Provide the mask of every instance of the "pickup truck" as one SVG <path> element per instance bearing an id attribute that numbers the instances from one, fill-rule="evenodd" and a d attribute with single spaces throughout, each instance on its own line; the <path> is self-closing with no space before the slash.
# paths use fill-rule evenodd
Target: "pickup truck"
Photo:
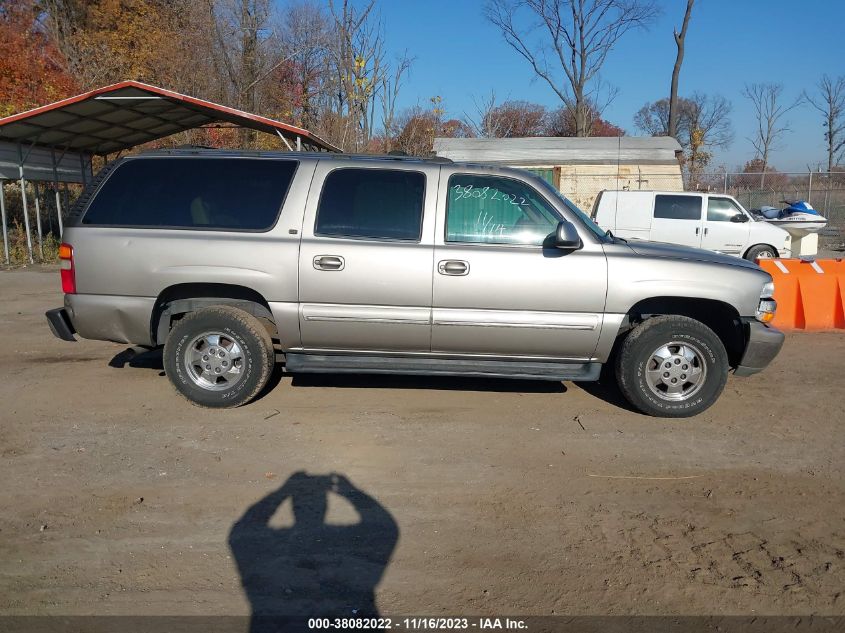
<path id="1" fill-rule="evenodd" d="M 598 380 L 605 365 L 633 406 L 648 415 L 690 417 L 714 404 L 731 373 L 743 377 L 764 369 L 782 348 L 783 334 L 769 325 L 776 308 L 771 277 L 752 262 L 698 249 L 620 239 L 601 229 L 550 184 L 521 170 L 435 159 L 188 149 L 155 151 L 119 159 L 102 169 L 74 206 L 60 250 L 64 306 L 46 313 L 53 334 L 66 341 L 80 337 L 153 347 L 162 346 L 165 372 L 176 389 L 193 403 L 207 407 L 232 407 L 248 403 L 263 390 L 278 360 L 287 372 L 373 373 L 470 376 L 583 381 Z"/>

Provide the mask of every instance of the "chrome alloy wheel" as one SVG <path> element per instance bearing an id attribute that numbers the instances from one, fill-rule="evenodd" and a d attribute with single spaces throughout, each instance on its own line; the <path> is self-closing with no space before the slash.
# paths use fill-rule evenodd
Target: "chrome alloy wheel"
<path id="1" fill-rule="evenodd" d="M 184 357 L 184 365 L 191 380 L 198 386 L 206 390 L 219 391 L 229 389 L 239 382 L 244 374 L 244 364 L 243 353 L 239 344 L 230 337 L 218 332 L 208 332 L 194 338 L 185 348 Z"/>
<path id="2" fill-rule="evenodd" d="M 663 400 L 672 401 L 683 401 L 689 399 L 699 391 L 705 382 L 707 370 L 703 355 L 699 349 L 689 343 L 674 341 L 655 349 L 646 364 L 646 382 L 651 392 Z"/>

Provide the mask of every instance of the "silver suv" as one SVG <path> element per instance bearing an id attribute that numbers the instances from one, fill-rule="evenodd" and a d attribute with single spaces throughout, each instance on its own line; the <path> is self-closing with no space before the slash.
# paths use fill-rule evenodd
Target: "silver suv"
<path id="1" fill-rule="evenodd" d="M 176 389 L 194 403 L 209 407 L 233 407 L 249 402 L 265 387 L 279 357 L 287 372 L 423 374 L 587 381 L 598 380 L 603 364 L 614 370 L 622 392 L 639 411 L 678 418 L 702 412 L 719 397 L 731 369 L 739 376 L 761 371 L 780 350 L 784 334 L 766 325 L 774 313 L 772 277 L 750 262 L 697 249 L 618 239 L 600 228 L 548 183 L 520 170 L 436 160 L 297 153 L 255 153 L 214 150 L 169 150 L 122 158 L 103 169 L 76 205 L 61 248 L 64 306 L 46 313 L 53 332 L 61 339 L 87 338 L 163 347 L 164 370 Z"/>

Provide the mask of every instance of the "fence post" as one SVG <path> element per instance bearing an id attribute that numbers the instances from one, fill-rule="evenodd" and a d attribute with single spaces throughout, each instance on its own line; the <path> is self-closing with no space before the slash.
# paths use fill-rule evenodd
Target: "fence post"
<path id="1" fill-rule="evenodd" d="M 811 200 L 812 194 L 812 186 L 813 174 L 812 170 L 808 170 L 809 172 L 808 190 L 807 203 L 812 204 Z"/>

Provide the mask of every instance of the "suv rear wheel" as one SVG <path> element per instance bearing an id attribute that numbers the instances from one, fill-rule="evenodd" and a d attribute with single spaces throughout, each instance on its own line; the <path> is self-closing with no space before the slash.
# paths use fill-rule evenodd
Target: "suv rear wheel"
<path id="1" fill-rule="evenodd" d="M 616 375 L 621 390 L 630 403 L 645 414 L 663 417 L 691 417 L 707 409 L 717 400 L 727 381 L 729 362 L 724 345 L 715 333 L 701 322 L 685 316 L 666 315 L 649 318 L 635 327 L 624 340 L 617 356 Z"/>
<path id="2" fill-rule="evenodd" d="M 216 306 L 190 313 L 179 321 L 171 331 L 165 344 L 163 357 L 166 374 L 176 389 L 191 402 L 200 406 L 216 408 L 231 408 L 250 402 L 266 385 L 274 368 L 275 356 L 272 340 L 263 324 L 255 317 L 241 310 L 226 306 Z"/>

